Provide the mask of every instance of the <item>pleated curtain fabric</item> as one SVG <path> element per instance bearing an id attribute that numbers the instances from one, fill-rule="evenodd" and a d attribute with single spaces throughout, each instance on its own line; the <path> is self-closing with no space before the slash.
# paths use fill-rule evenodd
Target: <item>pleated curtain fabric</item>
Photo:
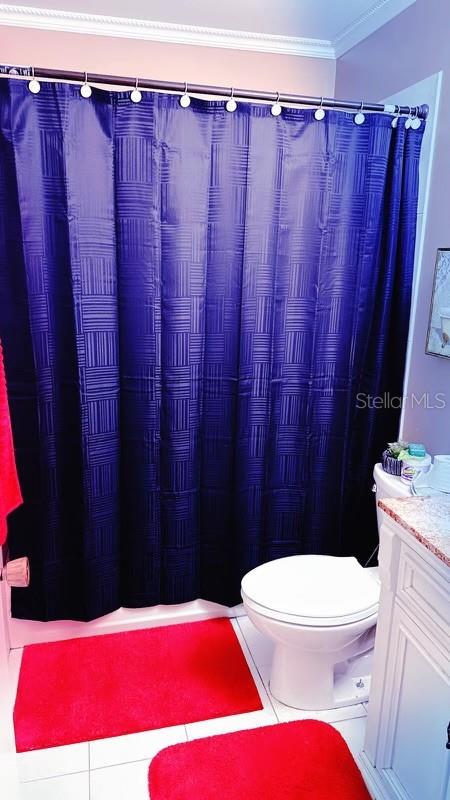
<path id="1" fill-rule="evenodd" d="M 285 108 L 276 119 L 268 106 L 239 103 L 236 113 L 226 113 L 223 102 L 196 99 L 184 110 L 175 96 L 144 92 L 141 104 L 130 103 L 129 94 L 94 90 L 91 99 L 82 98 L 76 85 L 44 83 L 36 96 L 19 80 L 0 81 L 0 322 L 24 506 L 10 516 L 11 555 L 31 557 L 31 588 L 13 594 L 13 615 L 33 619 L 93 619 L 121 606 L 138 607 L 203 598 L 231 605 L 239 601 L 240 579 L 246 571 L 267 560 L 297 553 L 369 556 L 376 536 L 370 472 L 386 440 L 397 435 L 398 409 L 363 408 L 362 395 L 401 394 L 413 269 L 419 157 L 423 129 L 406 129 L 402 118 L 394 130 L 389 115 L 367 114 L 364 124 L 356 126 L 351 113 L 329 111 L 317 122 L 311 110 Z"/>

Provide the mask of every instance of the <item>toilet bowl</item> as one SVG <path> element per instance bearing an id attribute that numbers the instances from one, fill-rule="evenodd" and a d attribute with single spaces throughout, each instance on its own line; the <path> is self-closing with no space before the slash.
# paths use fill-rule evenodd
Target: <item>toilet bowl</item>
<path id="1" fill-rule="evenodd" d="M 270 680 L 270 691 L 275 698 L 286 705 L 307 710 L 329 709 L 367 701 L 370 682 L 370 668 L 366 657 L 372 652 L 378 611 L 379 583 L 376 569 L 363 569 L 355 558 L 340 558 L 318 555 L 298 555 L 279 559 L 260 565 L 245 575 L 242 581 L 241 591 L 245 610 L 257 629 L 272 639 L 275 645 Z"/>
<path id="2" fill-rule="evenodd" d="M 329 709 L 363 702 L 368 699 L 370 687 L 371 663 L 378 609 L 379 591 L 378 568 L 363 568 L 355 558 L 340 558 L 318 555 L 299 555 L 279 559 L 260 565 L 243 577 L 240 591 L 247 614 L 257 629 L 271 639 L 275 645 L 270 680 L 270 690 L 274 697 L 286 705 L 307 710 Z M 379 463 L 373 468 L 375 500 L 386 497 L 405 497 L 411 494 L 410 486 L 403 484 L 400 477 L 387 474 Z M 381 512 L 377 504 L 378 527 L 382 521 Z"/>

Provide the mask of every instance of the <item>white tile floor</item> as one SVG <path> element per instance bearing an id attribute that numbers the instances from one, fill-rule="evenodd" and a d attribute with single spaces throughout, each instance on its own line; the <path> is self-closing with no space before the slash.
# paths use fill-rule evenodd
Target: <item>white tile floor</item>
<path id="1" fill-rule="evenodd" d="M 107 739 L 26 753 L 18 755 L 20 778 L 22 782 L 22 800 L 127 800 L 149 800 L 147 784 L 148 765 L 155 754 L 168 745 L 196 738 L 297 719 L 314 717 L 331 723 L 340 731 L 354 755 L 362 749 L 366 722 L 366 706 L 361 704 L 326 712 L 315 713 L 298 711 L 284 706 L 271 696 L 268 681 L 272 650 L 271 645 L 254 627 L 246 616 L 237 618 L 232 622 L 260 694 L 264 709 L 259 711 Z M 18 679 L 21 652 L 16 650 L 11 653 L 13 673 Z"/>

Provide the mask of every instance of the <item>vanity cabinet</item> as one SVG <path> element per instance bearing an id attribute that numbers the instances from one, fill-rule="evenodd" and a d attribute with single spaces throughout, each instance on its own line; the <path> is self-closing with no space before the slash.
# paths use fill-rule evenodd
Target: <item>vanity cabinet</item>
<path id="1" fill-rule="evenodd" d="M 379 559 L 381 587 L 379 616 L 375 644 L 373 673 L 364 748 L 360 756 L 360 764 L 369 789 L 376 800 L 450 800 L 450 734 L 447 730 L 450 720 L 450 568 L 444 559 L 432 552 L 408 530 L 384 512 L 380 529 L 380 548 Z M 450 505 L 448 521 L 450 526 Z"/>

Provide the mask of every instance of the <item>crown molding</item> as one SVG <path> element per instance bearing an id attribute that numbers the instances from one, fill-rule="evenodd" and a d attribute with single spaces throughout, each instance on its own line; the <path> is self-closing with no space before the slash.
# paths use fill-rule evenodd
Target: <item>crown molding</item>
<path id="1" fill-rule="evenodd" d="M 335 54 L 335 58 L 338 58 L 377 30 L 411 5 L 417 0 L 379 0 L 373 6 L 364 13 L 355 19 L 352 23 L 341 30 L 332 43 Z"/>
<path id="2" fill-rule="evenodd" d="M 140 39 L 158 42 L 201 46 L 327 59 L 336 59 L 414 3 L 417 0 L 378 0 L 372 7 L 339 32 L 333 41 L 310 38 L 297 37 L 170 23 L 131 18 L 29 7 L 6 4 L 0 4 L 0 25 L 93 35 Z"/>
<path id="3" fill-rule="evenodd" d="M 141 39 L 159 42 L 243 50 L 297 56 L 303 56 L 328 59 L 336 58 L 331 41 L 278 35 L 168 23 L 138 19 L 44 9 L 22 6 L 0 4 L 0 25 L 4 25 L 73 33 Z"/>

